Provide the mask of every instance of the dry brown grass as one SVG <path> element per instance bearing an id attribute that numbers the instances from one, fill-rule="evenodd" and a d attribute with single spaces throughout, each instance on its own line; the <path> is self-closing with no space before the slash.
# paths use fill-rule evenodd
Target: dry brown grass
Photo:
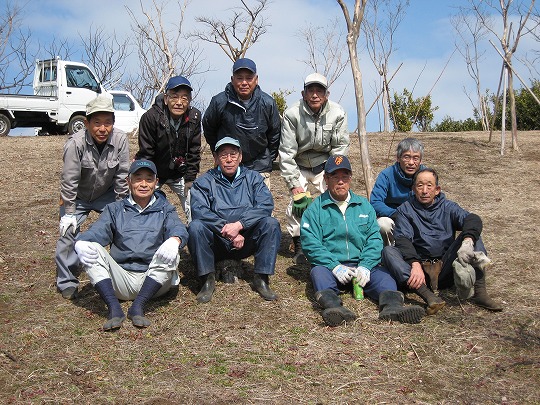
<path id="1" fill-rule="evenodd" d="M 54 289 L 54 256 L 58 219 L 58 186 L 64 137 L 0 138 L 3 156 L 0 166 L 7 197 L 1 203 L 0 248 L 0 401 L 7 403 L 145 403 L 149 404 L 292 403 L 312 404 L 341 403 L 502 403 L 509 404 L 538 403 L 540 374 L 539 277 L 539 166 L 540 133 L 520 133 L 521 153 L 509 151 L 501 158 L 496 144 L 488 144 L 486 133 L 444 134 L 416 134 L 427 146 L 425 162 L 440 170 L 442 186 L 448 197 L 482 216 L 484 223 L 484 241 L 496 265 L 488 276 L 488 288 L 497 299 L 505 301 L 505 312 L 492 314 L 466 303 L 459 303 L 453 290 L 442 292 L 449 304 L 442 312 L 414 326 L 379 322 L 376 305 L 368 300 L 360 302 L 344 296 L 345 304 L 359 313 L 359 321 L 340 328 L 325 328 L 314 300 L 307 267 L 293 266 L 283 219 L 288 196 L 277 171 L 273 173 L 272 183 L 276 206 L 275 215 L 282 221 L 283 240 L 272 285 L 281 298 L 276 302 L 266 303 L 248 286 L 249 278 L 231 286 L 219 283 L 213 300 L 208 305 L 197 305 L 194 298 L 198 287 L 191 262 L 181 262 L 182 284 L 178 292 L 151 303 L 149 314 L 152 324 L 147 330 L 136 330 L 128 321 L 117 334 L 100 331 L 107 311 L 83 274 L 81 297 L 75 302 L 64 301 Z M 401 136 L 371 134 L 370 152 L 376 173 L 387 165 Z M 357 139 L 353 139 L 352 158 L 359 169 L 359 148 Z M 362 195 L 363 185 L 358 170 L 353 188 Z M 207 169 L 211 163 L 207 152 L 202 169 Z M 132 138 L 132 155 L 137 146 Z"/>

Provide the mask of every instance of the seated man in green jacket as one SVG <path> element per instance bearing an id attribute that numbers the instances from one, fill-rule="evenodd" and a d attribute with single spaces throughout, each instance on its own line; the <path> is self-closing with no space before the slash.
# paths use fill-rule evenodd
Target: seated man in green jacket
<path id="1" fill-rule="evenodd" d="M 397 291 L 397 286 L 395 281 L 385 268 L 379 265 L 383 246 L 375 212 L 367 199 L 350 192 L 352 169 L 347 157 L 340 155 L 330 156 L 326 163 L 324 178 L 328 189 L 310 205 L 302 216 L 301 229 L 301 240 L 304 252 L 312 266 L 311 277 L 314 287 L 316 300 L 323 309 L 322 315 L 325 322 L 330 326 L 337 326 L 344 322 L 356 320 L 356 314 L 342 306 L 342 302 L 338 295 L 340 291 L 350 288 L 353 278 L 363 288 L 365 295 L 380 303 L 379 319 L 394 320 L 405 323 L 418 323 L 425 314 L 424 309 L 418 306 L 404 306 L 404 295 Z"/>

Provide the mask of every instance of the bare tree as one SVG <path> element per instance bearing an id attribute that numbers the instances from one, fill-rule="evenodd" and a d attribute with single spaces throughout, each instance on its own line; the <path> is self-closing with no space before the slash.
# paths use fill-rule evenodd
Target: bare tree
<path id="1" fill-rule="evenodd" d="M 73 50 L 74 46 L 72 42 L 65 38 L 58 38 L 54 36 L 49 43 L 44 45 L 44 49 L 49 58 L 54 58 L 61 57 L 59 58 L 70 60 L 74 52 Z"/>
<path id="2" fill-rule="evenodd" d="M 21 19 L 23 10 L 26 3 L 19 5 L 14 5 L 8 0 L 0 10 L 0 89 L 10 92 L 19 92 L 23 87 L 31 84 L 31 76 L 33 72 L 33 63 L 36 55 L 30 51 L 31 32 L 22 27 Z"/>
<path id="3" fill-rule="evenodd" d="M 380 76 L 382 92 L 381 98 L 382 108 L 384 119 L 384 132 L 390 132 L 390 111 L 391 106 L 388 76 L 388 71 L 389 63 L 392 52 L 396 49 L 394 45 L 394 37 L 397 30 L 405 15 L 405 11 L 409 4 L 409 0 L 374 0 L 368 3 L 362 23 L 362 30 L 365 35 L 368 54 Z"/>
<path id="4" fill-rule="evenodd" d="M 263 15 L 271 1 L 267 0 L 255 0 L 255 6 L 249 6 L 246 0 L 240 0 L 243 6 L 234 8 L 232 17 L 228 21 L 207 17 L 197 17 L 196 21 L 206 26 L 207 31 L 196 31 L 191 35 L 195 37 L 207 42 L 219 45 L 232 62 L 244 57 L 248 49 L 259 40 L 262 35 L 266 33 L 269 25 Z"/>
<path id="5" fill-rule="evenodd" d="M 167 24 L 163 17 L 167 15 L 166 8 L 168 1 L 164 0 L 151 0 L 151 6 L 147 7 L 148 1 L 139 0 L 140 10 L 142 15 L 136 14 L 133 10 L 126 6 L 127 11 L 131 18 L 139 60 L 139 74 L 131 76 L 125 81 L 124 86 L 127 90 L 131 91 L 143 106 L 149 105 L 155 94 L 163 91 L 166 83 L 171 76 L 182 75 L 190 77 L 203 73 L 201 66 L 202 60 L 198 45 L 192 41 L 187 41 L 183 31 L 185 12 L 190 0 L 176 1 L 179 10 L 175 10 L 174 15 L 180 14 L 173 23 Z"/>
<path id="6" fill-rule="evenodd" d="M 113 88 L 120 83 L 125 73 L 125 67 L 126 59 L 131 53 L 129 42 L 129 38 L 118 39 L 115 30 L 108 34 L 103 26 L 95 27 L 91 25 L 88 32 L 87 36 L 84 36 L 79 33 L 86 57 L 84 61 L 93 67 L 98 79 L 105 88 Z"/>
<path id="7" fill-rule="evenodd" d="M 362 164 L 367 196 L 369 197 L 374 184 L 374 174 L 370 160 L 365 121 L 366 116 L 362 80 L 362 76 L 359 64 L 357 52 L 357 44 L 358 40 L 367 0 L 355 0 L 353 19 L 351 19 L 345 0 L 337 0 L 343 12 L 347 27 L 347 42 L 354 84 L 356 100 L 358 125 L 358 132 L 360 143 Z"/>
<path id="8" fill-rule="evenodd" d="M 465 93 L 471 102 L 472 106 L 479 114 L 483 130 L 489 130 L 489 120 L 487 108 L 487 103 L 481 85 L 479 63 L 486 51 L 480 49 L 480 42 L 488 33 L 487 29 L 482 25 L 478 19 L 468 13 L 461 7 L 457 14 L 451 18 L 451 23 L 457 35 L 456 43 L 456 48 L 463 58 L 466 64 L 468 73 L 475 83 L 476 93 L 476 101 L 473 101 L 473 97 L 464 89 Z"/>
<path id="9" fill-rule="evenodd" d="M 538 27 L 540 22 L 534 20 L 538 15 L 538 11 L 535 7 L 535 0 L 469 0 L 473 11 L 479 22 L 490 32 L 497 38 L 500 43 L 508 79 L 508 93 L 510 100 L 510 112 L 512 131 L 512 149 L 518 150 L 516 109 L 513 79 L 512 58 L 517 49 L 520 40 L 523 36 L 532 32 Z M 497 30 L 493 25 L 491 20 L 488 15 L 488 11 L 495 12 L 501 15 L 502 29 Z M 515 16 L 519 18 L 518 25 L 514 35 L 512 31 L 512 24 L 511 20 Z M 504 144 L 501 149 L 504 150 Z"/>
<path id="10" fill-rule="evenodd" d="M 297 32 L 299 36 L 304 42 L 308 53 L 308 58 L 301 61 L 314 71 L 323 74 L 327 79 L 330 86 L 339 78 L 349 63 L 349 57 L 345 46 L 346 42 L 344 40 L 345 35 L 337 18 L 335 20 L 331 20 L 327 26 L 315 26 L 308 24 Z"/>

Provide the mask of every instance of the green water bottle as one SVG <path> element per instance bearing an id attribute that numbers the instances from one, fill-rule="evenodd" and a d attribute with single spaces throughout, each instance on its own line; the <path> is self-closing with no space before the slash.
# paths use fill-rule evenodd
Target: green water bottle
<path id="1" fill-rule="evenodd" d="M 363 288 L 362 288 L 358 282 L 358 280 L 355 276 L 352 281 L 353 285 L 353 295 L 356 300 L 363 300 L 364 298 Z"/>

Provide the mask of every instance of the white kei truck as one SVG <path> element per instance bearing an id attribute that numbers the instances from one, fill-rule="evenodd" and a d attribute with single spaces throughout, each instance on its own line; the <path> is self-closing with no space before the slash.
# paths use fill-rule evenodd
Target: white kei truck
<path id="1" fill-rule="evenodd" d="M 87 103 L 101 93 L 107 93 L 96 79 L 94 74 L 89 67 L 82 63 L 56 59 L 37 60 L 35 68 L 33 83 L 33 95 L 4 94 L 0 95 L 0 136 L 6 136 L 12 128 L 21 127 L 42 127 L 41 133 L 59 134 L 74 133 L 84 127 L 85 111 Z M 129 92 L 117 91 L 110 91 L 114 104 L 118 104 L 119 114 L 115 114 L 115 127 L 128 132 L 137 128 L 140 117 L 145 112 Z"/>

